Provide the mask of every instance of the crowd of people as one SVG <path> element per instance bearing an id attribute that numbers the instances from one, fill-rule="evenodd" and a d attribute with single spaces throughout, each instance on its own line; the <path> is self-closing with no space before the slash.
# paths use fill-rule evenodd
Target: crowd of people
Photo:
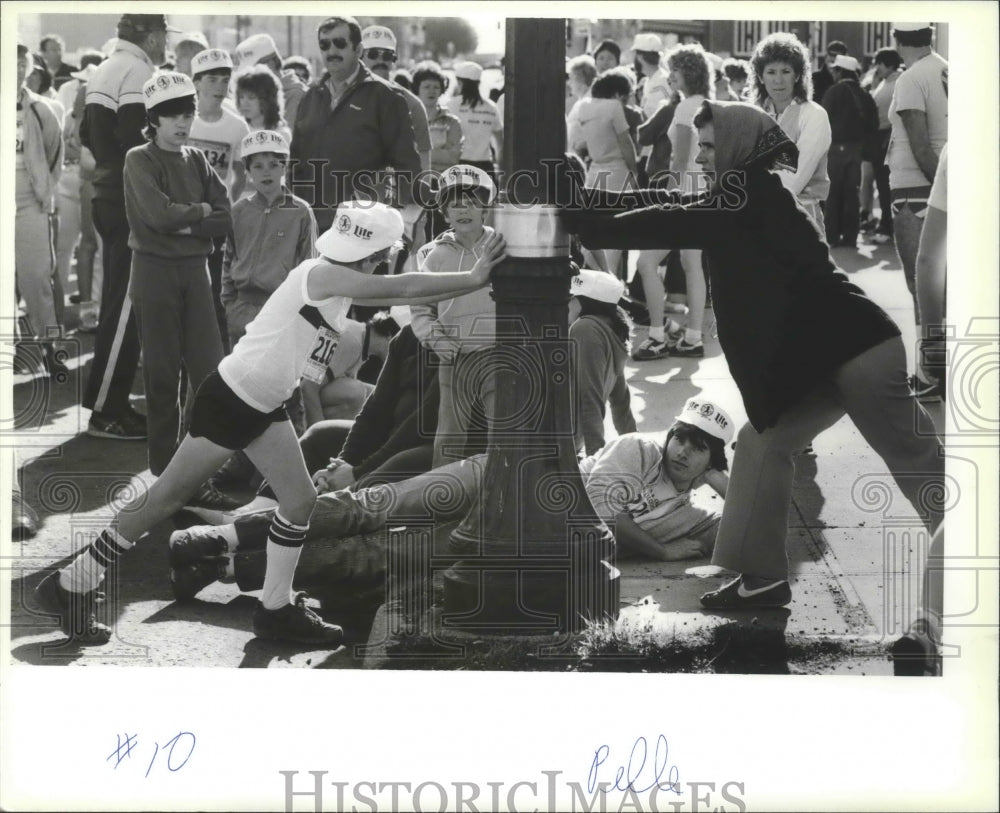
<path id="1" fill-rule="evenodd" d="M 172 32 L 163 14 L 124 14 L 114 40 L 67 66 L 58 35 L 43 37 L 37 54 L 18 44 L 16 276 L 26 327 L 42 349 L 40 364 L 55 385 L 71 376 L 61 347 L 68 303 L 79 305 L 78 331 L 95 333 L 93 361 L 83 396 L 91 437 L 145 442 L 155 483 L 69 564 L 40 583 L 37 598 L 80 643 L 101 644 L 111 636 L 94 609 L 105 569 L 159 521 L 186 506 L 212 524 L 171 537 L 172 584 L 179 600 L 232 573 L 237 550 L 265 550 L 267 564 L 253 626 L 257 635 L 306 643 L 336 644 L 343 635 L 290 586 L 305 540 L 349 536 L 428 509 L 421 501 L 432 483 L 459 482 L 467 507 L 478 492 L 495 399 L 495 310 L 488 273 L 504 256 L 504 238 L 490 225 L 503 149 L 503 94 L 483 95 L 481 65 L 468 59 L 444 70 L 431 60 L 397 71 L 397 35 L 389 28 L 331 16 L 316 29 L 324 73 L 315 77 L 307 59 L 281 56 L 272 36 L 255 33 L 230 52 L 211 47 L 202 32 Z M 632 42 L 633 65 L 623 66 L 620 44 L 610 40 L 567 62 L 566 146 L 598 208 L 565 214 L 582 268 L 572 281 L 568 333 L 579 352 L 573 383 L 581 473 L 598 516 L 611 527 L 622 552 L 667 560 L 710 556 L 740 577 L 701 599 L 706 608 L 781 606 L 791 601 L 784 541 L 794 453 L 847 412 L 934 532 L 942 516 L 920 502 L 944 474 L 938 441 L 910 430 L 919 399 L 943 395 L 943 229 L 948 64 L 931 49 L 930 26 L 898 23 L 895 44 L 862 61 L 836 41 L 815 73 L 807 47 L 787 32 L 766 36 L 747 61 L 720 58 L 694 43 L 665 50 L 658 35 L 643 31 Z M 724 408 L 705 398 L 691 399 L 661 442 L 638 436 L 624 373 L 627 359 L 703 358 L 706 313 L 711 302 L 726 358 L 750 420 L 739 432 L 730 484 L 726 451 L 737 432 Z M 854 247 L 865 232 L 874 243 L 895 242 L 929 350 L 909 377 L 897 326 L 835 268 L 830 249 Z M 917 642 L 921 653 L 934 651 L 940 608 L 927 607 Z M 718 206 L 727 173 L 741 172 L 743 207 Z M 649 333 L 633 349 L 630 314 L 641 299 Z M 233 477 L 258 487 L 248 507 L 224 492 Z M 129 399 L 141 358 L 145 415 Z M 704 484 L 712 496 L 707 509 L 691 498 Z M 611 416 L 618 438 L 605 441 L 605 416 Z"/>

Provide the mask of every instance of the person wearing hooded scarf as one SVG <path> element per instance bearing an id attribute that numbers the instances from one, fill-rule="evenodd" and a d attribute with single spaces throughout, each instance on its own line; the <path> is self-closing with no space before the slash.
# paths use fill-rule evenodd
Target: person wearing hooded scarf
<path id="1" fill-rule="evenodd" d="M 783 606 L 791 602 L 785 541 L 794 470 L 791 456 L 846 413 L 879 455 L 932 534 L 942 520 L 944 463 L 938 438 L 914 430 L 927 417 L 908 395 L 904 346 L 897 325 L 833 264 L 819 228 L 771 169 L 795 167 L 797 149 L 767 114 L 746 103 L 705 101 L 695 119 L 699 145 L 698 163 L 712 176 L 710 191 L 687 199 L 655 189 L 617 195 L 584 192 L 591 197 L 585 209 L 574 207 L 565 213 L 566 226 L 590 249 L 614 246 L 641 249 L 684 247 L 703 249 L 708 263 L 720 341 L 731 373 L 742 394 L 749 421 L 739 432 L 730 485 L 712 563 L 740 573 L 734 581 L 700 599 L 705 607 Z"/>

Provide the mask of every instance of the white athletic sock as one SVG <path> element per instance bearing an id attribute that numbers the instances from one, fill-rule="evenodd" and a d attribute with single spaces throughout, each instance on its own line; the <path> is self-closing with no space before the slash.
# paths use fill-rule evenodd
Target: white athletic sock
<path id="1" fill-rule="evenodd" d="M 308 524 L 296 525 L 284 519 L 276 510 L 269 530 L 266 548 L 267 562 L 261 601 L 266 610 L 275 610 L 291 603 L 291 590 L 295 570 L 308 529 Z"/>
<path id="2" fill-rule="evenodd" d="M 113 529 L 109 528 L 104 531 L 89 545 L 65 568 L 60 571 L 59 583 L 64 589 L 77 593 L 87 593 L 95 589 L 102 581 L 105 571 L 122 553 L 134 547 L 134 543 L 126 539 Z"/>
<path id="3" fill-rule="evenodd" d="M 665 339 L 665 331 L 664 327 L 654 327 L 650 326 L 648 335 L 650 339 L 662 343 Z"/>
<path id="4" fill-rule="evenodd" d="M 702 341 L 702 332 L 688 328 L 685 331 L 684 340 L 687 345 L 696 345 Z"/>

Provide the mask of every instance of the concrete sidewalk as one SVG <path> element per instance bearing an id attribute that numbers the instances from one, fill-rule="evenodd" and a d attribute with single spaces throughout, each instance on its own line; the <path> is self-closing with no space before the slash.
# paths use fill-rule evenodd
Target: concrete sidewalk
<path id="1" fill-rule="evenodd" d="M 844 655 L 827 664 L 814 663 L 809 670 L 892 675 L 892 667 L 885 655 L 885 644 L 906 630 L 909 608 L 919 592 L 920 573 L 911 568 L 922 563 L 925 530 L 878 458 L 847 417 L 815 439 L 812 453 L 798 455 L 787 543 L 793 599 L 786 612 L 705 613 L 698 602 L 700 595 L 723 584 L 732 574 L 707 575 L 703 562 L 623 562 L 622 601 L 636 602 L 650 596 L 659 608 L 634 608 L 634 620 L 661 637 L 696 645 L 723 620 L 773 629 L 793 640 L 825 641 Z M 738 427 L 746 420 L 740 396 L 731 379 L 717 342 L 706 333 L 706 359 L 629 363 L 629 382 L 641 405 L 640 432 L 665 430 L 689 396 L 700 392 L 730 411 Z M 911 300 L 892 244 L 886 246 L 862 245 L 856 250 L 834 249 L 833 259 L 864 291 L 891 315 L 901 329 L 911 366 L 916 335 Z M 934 403 L 927 408 L 935 425 L 943 425 L 943 406 Z"/>

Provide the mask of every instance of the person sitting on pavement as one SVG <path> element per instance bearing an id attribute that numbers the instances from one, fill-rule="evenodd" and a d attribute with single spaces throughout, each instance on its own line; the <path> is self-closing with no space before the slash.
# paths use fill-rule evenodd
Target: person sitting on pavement
<path id="1" fill-rule="evenodd" d="M 598 517 L 607 524 L 628 556 L 664 561 L 699 559 L 711 554 L 720 517 L 715 494 L 724 498 L 727 486 L 725 445 L 733 438 L 733 424 L 727 413 L 712 403 L 696 397 L 689 400 L 661 441 L 636 433 L 621 436 L 579 463 L 584 486 Z M 319 472 L 315 480 L 320 491 L 298 577 L 303 584 L 329 576 L 331 564 L 353 571 L 362 563 L 366 583 L 374 570 L 385 570 L 387 536 L 377 533 L 392 525 L 440 523 L 461 518 L 478 502 L 487 455 L 479 454 L 403 481 L 368 488 L 331 490 L 337 473 Z M 232 525 L 196 526 L 171 534 L 170 547 L 172 582 L 178 600 L 190 599 L 214 581 L 235 579 L 241 590 L 259 589 L 259 571 L 246 561 L 265 547 L 270 511 L 238 517 Z M 348 582 L 353 572 L 336 574 Z M 710 487 L 699 494 L 694 493 L 702 485 Z"/>
<path id="2" fill-rule="evenodd" d="M 338 207 L 335 226 L 319 237 L 316 247 L 320 258 L 301 263 L 270 298 L 231 354 L 206 378 L 196 395 L 189 432 L 161 476 L 144 492 L 117 512 L 111 524 L 66 567 L 47 576 L 35 590 L 36 605 L 58 618 L 61 630 L 79 645 L 107 644 L 112 630 L 96 618 L 98 591 L 107 569 L 156 525 L 181 509 L 191 494 L 237 450 L 243 449 L 276 490 L 279 502 L 267 533 L 267 570 L 262 597 L 253 614 L 253 630 L 258 637 L 309 644 L 339 645 L 344 633 L 339 626 L 329 624 L 308 607 L 303 596 L 291 593 L 292 580 L 316 498 L 316 490 L 304 465 L 293 428 L 283 405 L 303 377 L 318 379 L 328 363 L 352 300 L 357 297 L 377 306 L 421 302 L 459 295 L 486 285 L 492 268 L 504 259 L 504 240 L 498 234 L 487 243 L 470 273 L 371 275 L 403 235 L 403 221 L 398 212 L 382 204 L 352 201 Z"/>
<path id="3" fill-rule="evenodd" d="M 905 351 L 898 326 L 834 265 L 820 228 L 770 170 L 776 165 L 795 167 L 796 148 L 768 114 L 748 104 L 705 102 L 695 118 L 699 147 L 698 162 L 714 181 L 709 193 L 683 206 L 658 189 L 596 198 L 587 210 L 575 206 L 564 211 L 566 227 L 592 249 L 612 245 L 643 249 L 672 245 L 702 248 L 708 258 L 720 342 L 732 376 L 741 392 L 749 421 L 739 432 L 730 485 L 712 563 L 741 574 L 720 590 L 705 594 L 700 601 L 707 608 L 783 606 L 792 601 L 785 544 L 794 470 L 792 455 L 847 414 L 885 463 L 889 472 L 932 534 L 943 518 L 944 462 L 938 438 L 916 430 L 930 417 L 908 397 Z"/>
<path id="4" fill-rule="evenodd" d="M 624 376 L 624 369 L 628 356 L 629 321 L 618 304 L 625 291 L 622 281 L 609 273 L 582 268 L 571 280 L 569 308 L 569 337 L 575 346 L 576 363 L 572 369 L 577 408 L 577 430 L 576 445 L 578 453 L 593 455 L 605 445 L 604 425 L 606 410 L 609 405 L 615 429 L 621 435 L 636 431 L 636 423 L 630 407 L 630 392 Z"/>

